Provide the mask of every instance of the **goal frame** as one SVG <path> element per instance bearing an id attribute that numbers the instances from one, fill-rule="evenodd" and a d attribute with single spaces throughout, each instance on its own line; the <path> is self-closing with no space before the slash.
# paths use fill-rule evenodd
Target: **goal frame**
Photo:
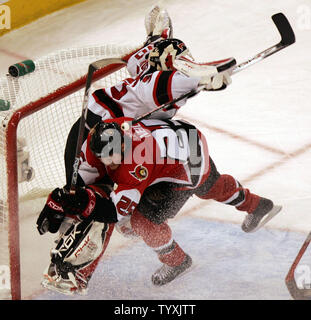
<path id="1" fill-rule="evenodd" d="M 24 106 L 13 113 L 6 126 L 6 147 L 7 151 L 6 155 L 7 169 L 7 173 L 8 180 L 7 184 L 9 192 L 8 193 L 7 203 L 8 207 L 8 238 L 9 252 L 10 274 L 11 296 L 13 300 L 21 300 L 21 276 L 20 253 L 20 236 L 19 217 L 18 184 L 17 146 L 17 131 L 19 123 L 21 120 L 42 109 L 56 102 L 85 87 L 87 75 L 85 75 L 79 79 L 58 89 L 54 92 Z M 114 63 L 94 72 L 93 79 L 97 81 L 123 68 L 126 65 L 119 63 Z M 122 58 L 126 61 L 135 51 Z"/>

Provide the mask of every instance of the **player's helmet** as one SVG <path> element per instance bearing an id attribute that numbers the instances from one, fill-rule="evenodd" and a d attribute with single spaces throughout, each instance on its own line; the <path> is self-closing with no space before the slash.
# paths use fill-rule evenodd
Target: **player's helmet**
<path id="1" fill-rule="evenodd" d="M 180 40 L 175 38 L 165 39 L 155 43 L 154 48 L 150 53 L 148 58 L 149 64 L 157 70 L 162 71 L 172 70 L 173 66 L 174 60 L 186 55 L 191 55 L 188 49 L 184 43 Z"/>
<path id="2" fill-rule="evenodd" d="M 102 158 L 110 157 L 114 153 L 121 153 L 121 145 L 124 140 L 122 131 L 118 123 L 114 122 L 98 122 L 90 131 L 91 136 L 90 143 L 90 149 L 97 157 Z"/>

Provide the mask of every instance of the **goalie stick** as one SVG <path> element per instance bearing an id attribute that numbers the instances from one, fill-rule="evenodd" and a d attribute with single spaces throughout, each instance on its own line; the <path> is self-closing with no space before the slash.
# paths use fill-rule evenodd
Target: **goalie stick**
<path id="1" fill-rule="evenodd" d="M 285 279 L 285 282 L 288 289 L 293 299 L 298 300 L 311 300 L 311 288 L 299 288 L 296 282 L 295 277 L 295 270 L 311 241 L 311 232 L 310 232 L 307 237 L 303 244 L 290 269 Z"/>
<path id="2" fill-rule="evenodd" d="M 254 64 L 259 62 L 268 57 L 287 47 L 295 42 L 295 35 L 291 26 L 286 16 L 282 13 L 277 13 L 271 17 L 281 36 L 281 41 L 274 45 L 257 54 L 253 57 L 237 65 L 234 59 L 229 60 L 229 62 L 225 62 L 218 65 L 217 68 L 218 72 L 229 71 L 232 75 L 241 71 Z M 202 85 L 197 88 L 190 91 L 173 100 L 166 103 L 156 108 L 150 112 L 143 115 L 133 120 L 132 125 L 142 120 L 148 118 L 152 114 L 163 109 L 168 108 L 174 104 L 186 98 L 192 97 L 204 89 L 206 86 Z"/>
<path id="3" fill-rule="evenodd" d="M 75 193 L 76 185 L 77 185 L 80 154 L 83 141 L 83 136 L 85 125 L 87 114 L 87 110 L 89 96 L 89 92 L 92 84 L 93 76 L 94 72 L 103 68 L 111 64 L 126 64 L 126 61 L 119 58 L 107 58 L 96 61 L 89 65 L 86 81 L 85 93 L 84 94 L 82 106 L 82 114 L 80 119 L 77 144 L 76 147 L 75 158 L 73 166 L 73 170 L 70 189 L 70 193 L 73 194 Z"/>

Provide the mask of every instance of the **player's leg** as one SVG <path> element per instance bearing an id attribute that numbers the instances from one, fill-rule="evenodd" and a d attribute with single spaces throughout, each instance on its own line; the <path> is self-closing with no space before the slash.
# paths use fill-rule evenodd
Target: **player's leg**
<path id="1" fill-rule="evenodd" d="M 167 219 L 174 217 L 192 194 L 192 192 L 186 191 L 176 191 L 170 183 L 159 183 L 148 188 L 144 194 L 139 205 L 131 217 L 131 226 L 136 234 L 140 236 L 143 240 L 157 255 L 159 259 L 163 264 L 152 276 L 152 282 L 156 285 L 163 285 L 173 280 L 179 275 L 188 269 L 192 263 L 191 257 L 185 253 L 173 237 L 171 229 L 167 223 Z"/>
<path id="2" fill-rule="evenodd" d="M 196 189 L 195 194 L 202 199 L 212 199 L 225 204 L 233 206 L 238 210 L 247 212 L 248 214 L 242 224 L 243 231 L 248 232 L 253 232 L 266 223 L 280 211 L 281 207 L 276 205 L 269 199 L 262 197 L 250 192 L 250 190 L 243 187 L 240 182 L 230 175 L 224 174 L 219 174 L 214 163 L 210 157 L 210 175 L 200 187 Z"/>
<path id="3" fill-rule="evenodd" d="M 80 117 L 72 126 L 67 137 L 66 146 L 65 145 L 64 156 L 66 176 L 66 183 L 69 187 L 71 183 L 71 179 L 73 171 L 73 166 L 76 154 L 76 149 L 78 140 L 80 123 Z M 84 129 L 83 138 L 84 142 L 86 140 L 89 132 L 89 128 L 91 128 L 95 126 L 97 122 L 101 121 L 101 116 L 95 114 L 89 109 L 87 113 L 86 125 Z"/>
<path id="4" fill-rule="evenodd" d="M 73 125 L 71 128 L 67 138 L 64 154 L 65 167 L 66 175 L 66 184 L 69 185 L 71 184 L 71 180 L 73 169 L 73 165 L 75 158 L 76 149 L 78 137 L 80 121 L 80 117 Z M 87 137 L 89 130 L 85 129 L 83 140 L 84 141 Z"/>

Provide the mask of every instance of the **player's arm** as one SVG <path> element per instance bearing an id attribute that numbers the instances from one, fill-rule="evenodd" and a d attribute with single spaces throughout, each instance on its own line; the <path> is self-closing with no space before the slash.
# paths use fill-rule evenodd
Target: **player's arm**
<path id="1" fill-rule="evenodd" d="M 197 88 L 199 84 L 199 79 L 187 76 L 175 70 L 176 71 L 157 71 L 150 74 L 146 74 L 138 84 L 140 93 L 140 98 L 144 101 L 144 105 L 148 107 L 148 111 L 151 111 L 160 106 L 173 100 L 174 99 L 179 97 L 183 94 Z M 169 110 L 165 110 L 157 112 L 151 116 L 151 118 L 166 119 L 170 118 L 175 115 L 178 109 L 186 103 L 186 98 L 176 104 Z"/>

